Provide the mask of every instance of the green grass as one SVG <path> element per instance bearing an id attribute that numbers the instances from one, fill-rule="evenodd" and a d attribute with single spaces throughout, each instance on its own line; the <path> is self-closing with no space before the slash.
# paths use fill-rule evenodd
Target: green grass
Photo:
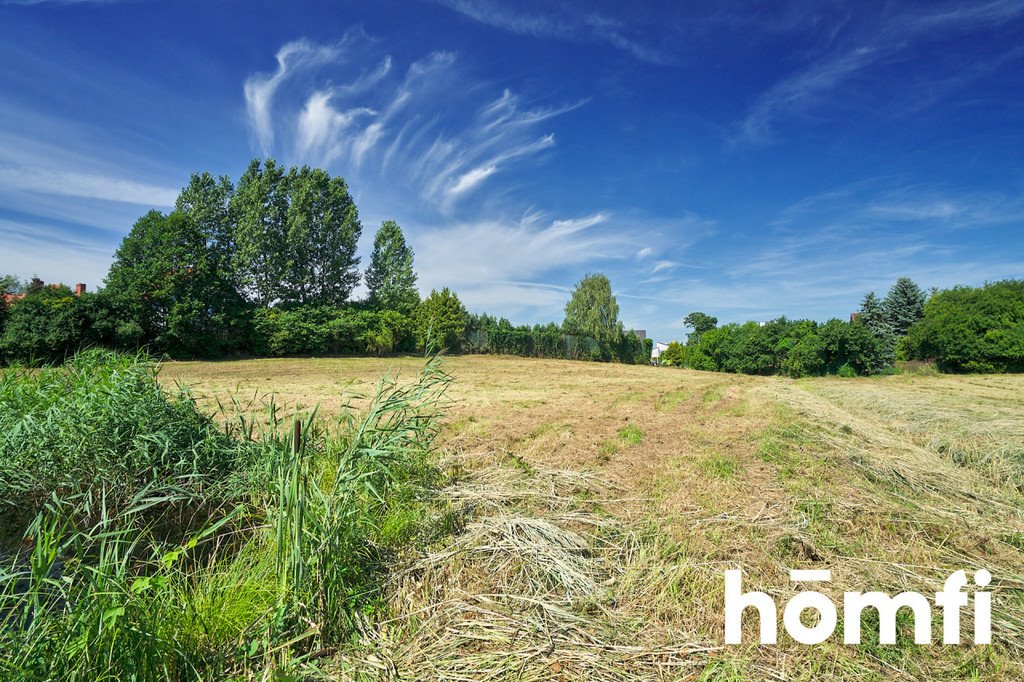
<path id="1" fill-rule="evenodd" d="M 665 393 L 658 396 L 655 402 L 655 411 L 670 411 L 691 398 L 692 392 L 686 389 L 677 389 Z"/>
<path id="2" fill-rule="evenodd" d="M 642 443 L 646 434 L 637 426 L 631 424 L 621 427 L 618 431 L 618 437 L 623 442 L 632 445 L 636 445 Z"/>
<path id="3" fill-rule="evenodd" d="M 598 455 L 598 461 L 604 463 L 609 461 L 613 456 L 619 452 L 620 448 L 619 444 L 614 440 L 606 440 L 599 446 Z"/>
<path id="4" fill-rule="evenodd" d="M 703 405 L 710 405 L 716 403 L 724 398 L 724 392 L 721 386 L 713 386 L 704 391 L 701 398 Z"/>
<path id="5" fill-rule="evenodd" d="M 223 427 L 199 412 L 186 393 L 165 394 L 156 381 L 156 369 L 142 357 L 88 352 L 63 367 L 32 372 L 8 369 L 0 380 L 0 397 L 4 402 L 0 464 L 4 543 L 16 552 L 0 573 L 0 679 L 122 680 L 260 678 L 302 671 L 304 655 L 345 643 L 367 615 L 381 610 L 380 579 L 394 556 L 428 534 L 435 518 L 429 492 L 439 476 L 430 459 L 450 379 L 435 360 L 428 363 L 416 382 L 399 386 L 388 376 L 380 381 L 364 412 L 346 412 L 336 424 L 328 425 L 315 414 L 282 416 L 271 399 L 264 420 L 237 409 L 224 415 Z M 13 533 L 26 513 L 33 520 Z"/>
<path id="6" fill-rule="evenodd" d="M 720 455 L 714 455 L 703 459 L 699 463 L 699 467 L 710 477 L 720 479 L 728 479 L 733 477 L 742 471 L 742 466 L 736 459 Z"/>

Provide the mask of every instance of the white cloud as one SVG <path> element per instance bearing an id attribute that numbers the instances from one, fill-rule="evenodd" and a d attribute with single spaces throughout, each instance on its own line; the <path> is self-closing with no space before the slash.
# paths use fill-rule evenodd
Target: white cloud
<path id="1" fill-rule="evenodd" d="M 741 123 L 738 135 L 733 141 L 763 144 L 774 140 L 774 123 L 779 117 L 798 113 L 811 106 L 836 87 L 875 59 L 878 52 L 870 47 L 858 47 L 831 60 L 816 64 L 806 70 L 778 83 L 763 94 Z"/>
<path id="2" fill-rule="evenodd" d="M 93 290 L 101 284 L 113 259 L 113 248 L 108 244 L 101 244 L 89 239 L 80 238 L 72 233 L 35 222 L 28 223 L 8 220 L 0 220 L 0 240 L 3 244 L 0 254 L 0 273 L 15 274 L 23 278 L 38 276 L 47 282 L 71 284 L 83 281 Z"/>
<path id="3" fill-rule="evenodd" d="M 277 67 L 274 72 L 267 74 L 254 74 L 247 79 L 243 87 L 250 124 L 264 155 L 269 154 L 274 142 L 274 132 L 272 122 L 272 111 L 275 95 L 284 82 L 297 73 L 325 64 L 338 61 L 344 58 L 357 33 L 349 33 L 336 45 L 320 45 L 304 39 L 284 44 L 276 54 Z"/>
<path id="4" fill-rule="evenodd" d="M 670 62 L 667 55 L 627 35 L 627 29 L 619 22 L 592 11 L 560 6 L 556 3 L 542 3 L 531 13 L 520 4 L 514 8 L 487 0 L 433 0 L 437 3 L 480 23 L 515 34 L 544 38 L 551 38 L 573 42 L 603 43 L 632 54 L 638 60 L 657 64 Z"/>
<path id="5" fill-rule="evenodd" d="M 477 106 L 450 107 L 451 92 L 487 92 L 481 84 L 468 82 L 458 72 L 454 53 L 438 51 L 410 64 L 403 75 L 395 75 L 391 56 L 375 56 L 370 39 L 358 33 L 348 34 L 334 45 L 320 45 L 304 39 L 286 44 L 277 53 L 278 70 L 268 74 L 256 74 L 246 79 L 245 90 L 250 127 L 263 153 L 280 152 L 288 162 L 329 166 L 335 163 L 352 184 L 365 184 L 386 174 L 395 193 L 406 188 L 422 201 L 448 213 L 493 177 L 555 146 L 553 133 L 537 134 L 537 127 L 583 103 L 559 107 L 524 107 L 517 96 L 507 89 L 496 98 L 479 100 Z"/>
<path id="6" fill-rule="evenodd" d="M 493 164 L 474 168 L 459 176 L 454 184 L 448 190 L 448 196 L 457 196 L 477 186 L 487 178 L 494 174 L 498 169 L 497 165 Z"/>
<path id="7" fill-rule="evenodd" d="M 327 91 L 318 91 L 311 95 L 299 116 L 298 124 L 297 149 L 304 158 L 317 159 L 317 165 L 328 165 L 345 152 L 340 142 L 344 133 L 362 116 L 372 116 L 376 114 L 374 110 L 364 107 L 359 107 L 348 111 L 340 112 L 333 109 L 330 105 L 331 93 Z"/>
<path id="8" fill-rule="evenodd" d="M 44 213 L 50 211 L 57 197 L 70 197 L 134 205 L 165 208 L 173 205 L 178 193 L 177 188 L 145 181 L 137 169 L 138 159 L 121 154 L 109 154 L 101 159 L 86 151 L 72 151 L 60 144 L 19 135 L 4 129 L 0 134 L 0 198 L 8 208 L 18 205 L 38 205 Z"/>
<path id="9" fill-rule="evenodd" d="M 6 189 L 17 189 L 41 194 L 88 198 L 154 207 L 173 207 L 178 193 L 177 189 L 146 184 L 120 178 L 68 170 L 54 170 L 42 168 L 12 167 L 0 167 L 0 185 L 4 185 Z"/>
<path id="10" fill-rule="evenodd" d="M 740 122 L 737 130 L 730 140 L 731 145 L 766 144 L 776 141 L 776 128 L 781 120 L 803 116 L 827 102 L 836 91 L 853 82 L 871 67 L 884 63 L 895 56 L 907 53 L 920 43 L 935 40 L 950 33 L 964 33 L 1004 23 L 1024 14 L 1024 4 L 1014 0 L 996 0 L 988 3 L 969 5 L 928 5 L 924 10 L 905 10 L 899 3 L 892 5 L 894 10 L 883 14 L 872 29 L 844 40 L 833 35 L 828 41 L 837 43 L 837 47 L 827 51 L 824 56 L 776 83 L 761 95 Z M 960 87 L 967 79 L 979 77 L 988 64 L 977 65 L 965 77 L 965 68 L 958 62 L 957 72 L 943 77 L 950 87 Z M 993 66 L 1007 60 L 1004 55 L 991 61 Z M 914 97 L 915 106 L 931 97 Z M 929 82 L 928 87 L 941 91 L 946 89 Z M 915 74 L 917 80 L 926 81 Z"/>
<path id="11" fill-rule="evenodd" d="M 424 291 L 445 286 L 455 287 L 470 308 L 508 311 L 507 305 L 515 304 L 515 309 L 554 312 L 565 302 L 565 288 L 541 281 L 558 271 L 620 258 L 629 241 L 628 236 L 597 230 L 610 219 L 606 214 L 598 213 L 577 218 L 544 222 L 534 214 L 520 221 L 492 220 L 460 224 L 453 227 L 419 230 L 414 245 L 420 285 Z"/>
<path id="12" fill-rule="evenodd" d="M 639 261 L 653 255 L 654 251 L 651 247 L 644 247 L 637 252 L 636 257 Z"/>

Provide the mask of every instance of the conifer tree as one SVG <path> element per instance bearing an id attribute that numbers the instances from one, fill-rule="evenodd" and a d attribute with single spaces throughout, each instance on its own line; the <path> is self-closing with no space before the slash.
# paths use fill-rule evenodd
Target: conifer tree
<path id="1" fill-rule="evenodd" d="M 419 304 L 419 295 L 416 288 L 417 276 L 413 269 L 414 252 L 406 242 L 401 227 L 394 221 L 384 221 L 375 236 L 371 262 L 365 274 L 365 279 L 369 292 L 369 301 L 380 308 L 409 313 Z"/>
<path id="2" fill-rule="evenodd" d="M 882 303 L 885 317 L 894 335 L 898 338 L 902 338 L 913 324 L 923 318 L 926 295 L 917 284 L 907 277 L 901 277 L 895 283 Z"/>

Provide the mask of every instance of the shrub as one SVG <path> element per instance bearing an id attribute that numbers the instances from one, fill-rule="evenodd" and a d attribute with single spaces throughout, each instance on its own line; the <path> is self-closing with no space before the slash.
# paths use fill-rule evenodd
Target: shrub
<path id="1" fill-rule="evenodd" d="M 832 320 L 822 325 L 808 320 L 791 321 L 783 317 L 766 323 L 729 324 L 706 331 L 696 345 L 688 348 L 688 363 L 691 368 L 761 375 L 784 374 L 795 377 L 837 372 L 841 366 L 848 365 L 858 374 L 875 374 L 885 370 L 891 365 L 891 350 L 885 339 L 875 335 L 867 326 Z"/>
<path id="2" fill-rule="evenodd" d="M 446 287 L 440 291 L 432 290 L 429 296 L 417 307 L 413 317 L 419 348 L 436 348 L 458 352 L 461 337 L 465 329 L 468 315 L 457 295 Z"/>
<path id="3" fill-rule="evenodd" d="M 338 354 L 387 353 L 397 350 L 410 350 L 412 341 L 411 320 L 397 311 L 378 311 L 362 309 L 353 306 L 340 308 L 303 306 L 290 308 L 260 308 L 253 311 L 253 324 L 256 338 L 253 350 L 259 355 L 284 356 Z"/>
<path id="4" fill-rule="evenodd" d="M 957 287 L 935 293 L 924 306 L 924 318 L 910 328 L 906 344 L 907 354 L 911 359 L 935 360 L 943 371 L 964 372 L 1013 372 L 1024 371 L 1024 280 L 1006 280 L 979 287 Z"/>
<path id="5" fill-rule="evenodd" d="M 34 364 L 60 362 L 80 349 L 90 346 L 112 343 L 115 325 L 108 299 L 103 294 L 89 293 L 77 296 L 66 286 L 44 286 L 31 289 L 26 296 L 11 305 L 0 341 L 0 355 L 11 361 Z"/>
<path id="6" fill-rule="evenodd" d="M 48 499 L 81 497 L 95 505 L 101 496 L 115 509 L 154 481 L 176 484 L 182 493 L 193 491 L 200 485 L 209 485 L 209 479 L 223 476 L 237 468 L 243 451 L 228 440 L 185 392 L 167 396 L 156 382 L 156 367 L 143 357 L 93 350 L 77 355 L 62 367 L 33 371 L 11 368 L 0 376 L 0 466 L 0 500 L 8 512 L 35 514 Z"/>
<path id="7" fill-rule="evenodd" d="M 370 612 L 389 558 L 434 525 L 429 488 L 437 479 L 430 458 L 449 379 L 436 361 L 429 362 L 416 382 L 400 385 L 385 376 L 363 414 L 350 413 L 329 431 L 313 414 L 301 420 L 303 443 L 293 447 L 292 420 L 279 418 L 272 402 L 267 420 L 234 415 L 220 432 L 187 396 L 165 396 L 155 379 L 155 368 L 143 358 L 94 352 L 78 356 L 62 368 L 33 373 L 13 368 L 2 375 L 0 398 L 13 409 L 0 412 L 4 484 L 0 490 L 7 504 L 35 504 L 28 491 L 41 491 L 55 481 L 55 493 L 26 528 L 20 550 L 0 574 L 0 667 L 4 679 L 118 680 L 207 679 L 294 679 L 303 656 L 344 643 Z M 152 513 L 183 497 L 188 492 L 187 520 L 194 526 L 182 535 Z M 251 483 L 249 492 L 232 485 L 233 495 L 216 497 L 217 479 L 232 473 Z M 77 489 L 95 492 L 88 504 Z M 6 532 L 6 542 L 20 537 Z"/>
<path id="8" fill-rule="evenodd" d="M 672 341 L 667 346 L 665 350 L 659 355 L 659 363 L 664 366 L 671 366 L 682 367 L 686 365 L 686 346 L 676 341 Z"/>

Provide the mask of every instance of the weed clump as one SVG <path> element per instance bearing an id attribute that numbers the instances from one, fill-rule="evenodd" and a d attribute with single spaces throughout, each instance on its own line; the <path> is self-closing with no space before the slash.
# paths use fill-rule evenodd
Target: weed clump
<path id="1" fill-rule="evenodd" d="M 222 425 L 200 411 L 185 390 L 166 394 L 156 381 L 157 369 L 143 357 L 92 352 L 79 355 L 65 367 L 32 372 L 14 369 L 0 377 L 0 466 L 4 553 L 0 567 L 0 677 L 7 679 L 115 680 L 267 678 L 290 674 L 333 650 L 379 608 L 378 589 L 391 558 L 426 533 L 432 517 L 431 491 L 439 476 L 430 459 L 450 379 L 436 360 L 428 362 L 416 381 L 401 386 L 391 375 L 381 379 L 364 412 L 348 412 L 333 426 L 315 415 L 283 417 L 271 399 L 265 420 L 230 414 Z"/>
<path id="2" fill-rule="evenodd" d="M 95 506 L 102 500 L 109 509 L 117 509 L 155 481 L 175 486 L 179 495 L 208 496 L 210 484 L 245 466 L 252 449 L 227 437 L 208 415 L 202 414 L 184 389 L 168 396 L 156 381 L 156 367 L 141 357 L 96 350 L 81 353 L 61 368 L 48 367 L 37 371 L 15 368 L 0 373 L 0 498 L 7 512 L 34 515 L 52 497 L 65 501 L 76 496 Z"/>

